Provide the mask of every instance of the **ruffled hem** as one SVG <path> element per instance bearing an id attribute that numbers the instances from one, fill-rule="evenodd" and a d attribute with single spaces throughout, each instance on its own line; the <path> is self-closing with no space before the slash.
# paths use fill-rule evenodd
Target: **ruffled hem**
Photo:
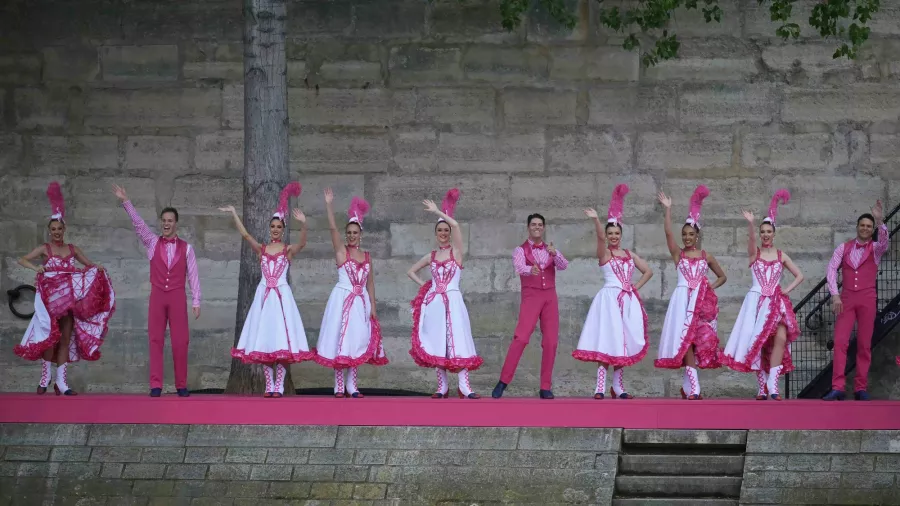
<path id="1" fill-rule="evenodd" d="M 332 359 L 324 357 L 317 353 L 313 359 L 319 365 L 335 369 L 340 369 L 354 367 L 365 364 L 377 366 L 389 365 L 389 361 L 384 352 L 380 324 L 377 318 L 370 316 L 371 335 L 368 347 L 364 354 L 358 357 L 352 357 L 344 355 L 340 355 Z"/>
<path id="2" fill-rule="evenodd" d="M 589 362 L 603 363 L 617 367 L 622 367 L 631 366 L 643 360 L 649 348 L 649 328 L 648 317 L 638 293 L 634 290 L 632 294 L 637 300 L 641 308 L 645 342 L 642 348 L 637 354 L 630 356 L 615 356 L 595 351 L 577 349 L 573 351 L 572 356 L 577 360 Z"/>
<path id="3" fill-rule="evenodd" d="M 697 367 L 703 369 L 713 369 L 721 367 L 721 353 L 719 349 L 719 341 L 714 325 L 718 315 L 718 299 L 714 291 L 710 288 L 707 280 L 703 279 L 697 289 L 698 293 L 690 326 L 675 357 L 655 360 L 653 365 L 658 368 L 677 369 L 684 367 L 684 358 L 690 346 L 694 345 L 694 353 Z"/>
<path id="4" fill-rule="evenodd" d="M 44 353 L 49 349 L 55 348 L 59 343 L 61 335 L 56 318 L 51 318 L 51 332 L 47 339 L 38 342 L 30 343 L 24 346 L 20 344 L 14 347 L 14 354 L 27 360 L 34 361 L 41 359 Z"/>
<path id="5" fill-rule="evenodd" d="M 756 371 L 751 367 L 755 357 L 760 356 L 760 367 L 767 372 L 770 368 L 769 359 L 774 343 L 774 339 L 779 324 L 784 323 L 787 331 L 785 348 L 782 363 L 783 368 L 781 372 L 786 373 L 793 371 L 794 367 L 791 356 L 790 345 L 800 336 L 800 330 L 789 298 L 778 290 L 773 296 L 769 297 L 769 311 L 762 330 L 755 338 L 753 343 L 745 357 L 744 361 L 739 361 L 723 352 L 721 356 L 721 364 L 736 371 L 748 373 Z"/>
<path id="6" fill-rule="evenodd" d="M 421 313 L 426 295 L 432 285 L 432 281 L 428 279 L 420 288 L 416 296 L 411 303 L 413 311 L 413 318 L 411 336 L 411 347 L 409 354 L 417 365 L 421 367 L 446 369 L 449 373 L 457 373 L 463 370 L 474 371 L 483 365 L 483 358 L 478 356 L 468 357 L 456 357 L 452 358 L 440 357 L 427 353 L 421 344 L 419 333 L 419 326 L 421 319 Z"/>
<path id="7" fill-rule="evenodd" d="M 240 360 L 244 363 L 249 364 L 295 363 L 315 360 L 316 354 L 315 350 L 304 352 L 293 353 L 288 350 L 280 350 L 273 352 L 260 352 L 256 351 L 248 352 L 234 348 L 230 351 L 232 357 Z"/>

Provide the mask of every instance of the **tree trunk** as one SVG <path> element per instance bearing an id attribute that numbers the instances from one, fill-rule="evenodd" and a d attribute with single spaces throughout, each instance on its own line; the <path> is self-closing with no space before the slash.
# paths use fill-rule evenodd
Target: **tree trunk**
<path id="1" fill-rule="evenodd" d="M 280 192 L 289 181 L 289 126 L 287 110 L 287 77 L 285 41 L 286 33 L 286 0 L 244 0 L 244 156 L 243 179 L 243 221 L 250 234 L 264 244 L 268 243 L 270 218 L 277 208 Z M 246 242 L 242 242 L 238 298 L 234 342 L 236 346 L 261 275 L 259 259 Z M 260 367 L 247 365 L 236 359 L 232 359 L 231 371 L 225 393 L 261 393 L 264 389 L 264 378 Z M 295 393 L 289 369 L 285 381 L 285 395 Z"/>

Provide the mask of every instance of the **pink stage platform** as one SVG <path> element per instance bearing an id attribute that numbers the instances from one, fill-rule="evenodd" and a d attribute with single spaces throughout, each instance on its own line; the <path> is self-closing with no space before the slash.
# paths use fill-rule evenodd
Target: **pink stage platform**
<path id="1" fill-rule="evenodd" d="M 468 400 L 454 399 L 435 400 L 425 397 L 370 397 L 362 399 L 338 399 L 321 396 L 300 396 L 278 399 L 255 397 L 195 394 L 185 399 L 171 395 L 155 398 L 139 395 L 82 394 L 76 397 L 58 397 L 49 393 L 43 396 L 32 394 L 0 394 L 0 423 L 179 424 L 401 426 L 552 427 L 659 429 L 854 430 L 900 430 L 900 401 L 828 402 L 813 400 L 764 401 L 723 399 L 694 401 L 668 399 L 600 400 L 573 398 L 542 400 L 535 398 L 516 398 Z"/>

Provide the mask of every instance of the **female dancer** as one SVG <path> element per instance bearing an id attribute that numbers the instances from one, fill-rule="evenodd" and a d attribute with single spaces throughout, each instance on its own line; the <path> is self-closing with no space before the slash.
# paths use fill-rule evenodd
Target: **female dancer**
<path id="1" fill-rule="evenodd" d="M 610 393 L 614 398 L 627 399 L 634 397 L 625 390 L 623 368 L 639 362 L 646 354 L 649 346 L 648 329 L 648 319 L 637 291 L 654 275 L 645 260 L 627 250 L 620 249 L 622 230 L 623 200 L 629 189 L 627 185 L 621 184 L 615 187 L 608 209 L 608 221 L 603 225 L 595 209 L 586 209 L 585 214 L 594 221 L 597 238 L 597 255 L 605 280 L 604 286 L 597 293 L 588 312 L 578 344 L 573 353 L 574 359 L 598 363 L 597 379 L 594 399 L 604 399 L 607 369 L 611 364 L 614 368 L 614 378 Z M 638 282 L 632 285 L 632 276 L 636 268 L 642 275 Z"/>
<path id="2" fill-rule="evenodd" d="M 365 363 L 380 366 L 389 363 L 383 350 L 380 328 L 376 315 L 374 277 L 372 262 L 369 253 L 360 249 L 363 219 L 369 209 L 369 203 L 358 197 L 353 197 L 348 212 L 349 219 L 345 227 L 346 244 L 341 241 L 334 218 L 332 189 L 327 188 L 324 193 L 332 243 L 334 249 L 338 272 L 338 281 L 327 302 L 320 329 L 315 360 L 318 364 L 335 369 L 334 397 L 343 398 L 345 392 L 355 398 L 362 398 L 363 394 L 357 389 L 358 366 Z"/>
<path id="3" fill-rule="evenodd" d="M 238 231 L 260 257 L 262 276 L 244 324 L 238 344 L 231 352 L 232 357 L 247 363 L 262 364 L 266 382 L 264 398 L 279 398 L 283 395 L 287 365 L 314 359 L 316 353 L 309 348 L 303 323 L 287 279 L 287 274 L 292 258 L 306 246 L 307 230 L 304 214 L 298 209 L 293 209 L 293 217 L 302 224 L 298 243 L 288 246 L 283 243 L 290 198 L 301 195 L 301 184 L 292 181 L 281 192 L 278 208 L 269 222 L 270 242 L 263 246 L 249 234 L 232 205 L 219 210 L 231 213 Z"/>
<path id="4" fill-rule="evenodd" d="M 789 345 L 801 334 L 788 294 L 804 280 L 803 275 L 787 254 L 773 247 L 778 201 L 785 205 L 791 197 L 785 188 L 776 192 L 771 201 L 767 215 L 759 226 L 762 248 L 756 247 L 754 214 L 743 210 L 743 215 L 748 221 L 748 253 L 753 279 L 751 288 L 744 300 L 723 354 L 722 362 L 731 369 L 742 372 L 756 371 L 758 386 L 757 400 L 766 400 L 768 395 L 772 400 L 782 400 L 778 387 L 779 376 L 794 370 Z M 786 289 L 781 290 L 780 283 L 784 268 L 791 272 L 795 279 Z"/>
<path id="5" fill-rule="evenodd" d="M 710 254 L 697 248 L 701 238 L 700 213 L 703 199 L 709 194 L 708 187 L 701 185 L 695 189 L 690 201 L 690 213 L 681 231 L 684 248 L 679 248 L 675 241 L 671 224 L 671 199 L 661 192 L 657 195 L 659 200 L 665 208 L 665 230 L 668 247 L 678 273 L 677 283 L 669 303 L 658 351 L 658 357 L 653 364 L 659 368 L 677 369 L 685 367 L 681 392 L 683 398 L 694 400 L 702 399 L 697 368 L 715 368 L 720 367 L 717 330 L 718 301 L 714 290 L 726 282 L 726 276 L 716 259 Z M 707 281 L 707 270 L 712 270 L 718 278 L 711 284 Z"/>
<path id="6" fill-rule="evenodd" d="M 473 392 L 469 380 L 469 371 L 478 369 L 484 360 L 476 354 L 468 313 L 459 286 L 463 254 L 463 241 L 459 223 L 452 218 L 460 192 L 455 188 L 448 191 L 441 205 L 442 211 L 430 200 L 423 200 L 426 210 L 440 216 L 434 230 L 439 249 L 427 254 L 410 268 L 406 275 L 421 287 L 411 304 L 413 311 L 410 354 L 417 365 L 436 369 L 439 389 L 431 396 L 435 399 L 448 398 L 449 388 L 447 371 L 458 373 L 458 394 L 460 398 L 479 399 L 479 395 Z M 431 280 L 423 281 L 416 273 L 427 265 L 431 266 Z"/>
<path id="7" fill-rule="evenodd" d="M 102 267 L 90 261 L 77 246 L 65 243 L 65 205 L 60 186 L 57 182 L 51 182 L 46 191 L 53 211 L 48 224 L 50 242 L 38 247 L 18 260 L 19 265 L 37 271 L 36 282 L 37 293 L 34 303 L 34 314 L 20 345 L 15 346 L 15 354 L 28 360 L 41 360 L 42 370 L 37 393 L 44 394 L 51 381 L 51 362 L 55 360 L 57 367 L 54 389 L 57 395 L 78 395 L 67 385 L 67 363 L 80 360 L 95 361 L 101 357 L 100 349 L 108 329 L 108 322 L 115 310 L 115 293 L 106 272 Z M 43 257 L 43 266 L 31 262 Z M 84 265 L 83 269 L 76 268 L 75 260 Z"/>

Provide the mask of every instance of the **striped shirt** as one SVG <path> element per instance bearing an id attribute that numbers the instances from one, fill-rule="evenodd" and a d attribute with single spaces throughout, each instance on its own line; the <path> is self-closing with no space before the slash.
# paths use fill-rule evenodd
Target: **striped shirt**
<path id="1" fill-rule="evenodd" d="M 845 246 L 845 242 L 836 248 L 828 265 L 826 277 L 829 290 L 832 295 L 838 295 L 837 280 L 837 272 L 843 260 Z M 886 224 L 881 224 L 878 228 L 878 238 L 872 246 L 872 250 L 875 264 L 879 266 L 882 256 L 887 252 L 889 245 L 889 234 Z M 869 248 L 865 247 L 868 243 L 861 243 L 857 238 L 853 244 L 864 247 L 852 247 L 849 254 L 848 264 L 855 269 L 859 267 L 866 259 Z"/>
<path id="2" fill-rule="evenodd" d="M 531 267 L 526 264 L 525 253 L 523 248 L 520 246 L 513 251 L 513 262 L 516 273 L 523 276 L 531 275 Z M 540 268 L 545 269 L 549 264 L 550 255 L 546 247 L 538 249 L 534 247 L 534 242 L 529 239 L 528 242 L 532 247 L 532 253 Z M 568 261 L 558 249 L 554 258 L 555 264 L 555 268 L 560 271 L 565 270 L 568 265 Z"/>
<path id="3" fill-rule="evenodd" d="M 131 219 L 136 233 L 146 249 L 148 260 L 152 260 L 154 254 L 159 240 L 160 236 L 152 231 L 140 216 L 130 201 L 124 201 L 123 206 Z M 197 263 L 194 251 L 191 245 L 187 243 L 185 252 L 187 264 L 187 272 L 192 298 L 192 307 L 199 307 L 201 299 L 201 291 L 198 273 Z M 166 262 L 167 266 L 171 267 L 175 258 L 177 243 L 172 242 L 165 244 L 166 254 Z"/>

